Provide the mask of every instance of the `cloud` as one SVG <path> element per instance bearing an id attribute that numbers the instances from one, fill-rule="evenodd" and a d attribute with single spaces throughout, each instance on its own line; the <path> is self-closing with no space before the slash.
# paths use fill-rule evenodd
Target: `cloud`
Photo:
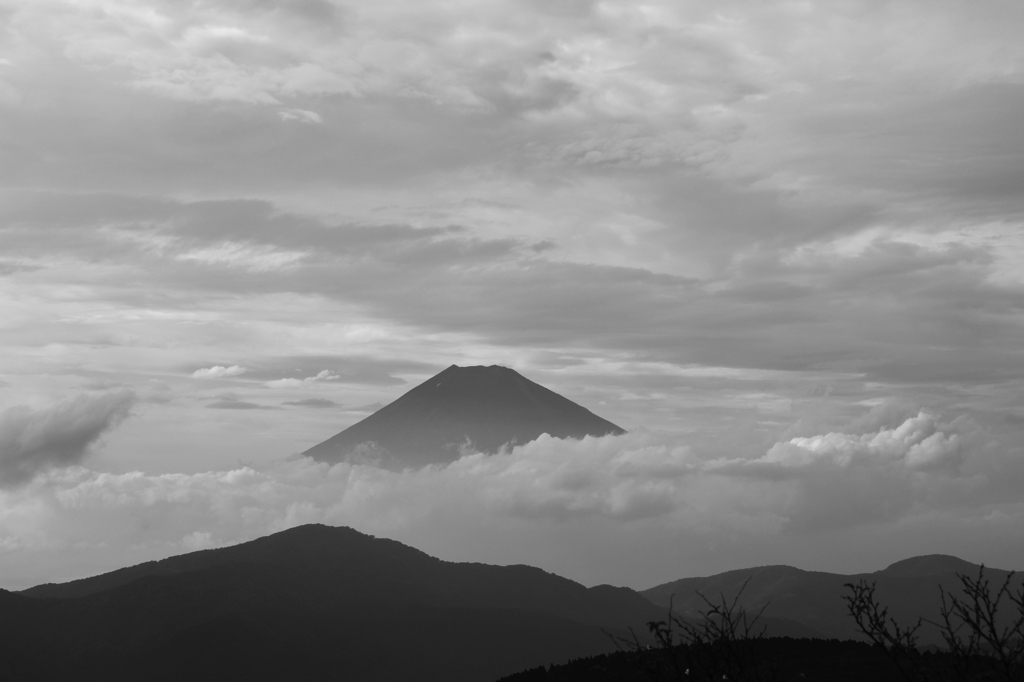
<path id="1" fill-rule="evenodd" d="M 22 263 L 4 260 L 0 260 L 0 277 L 25 272 L 30 272 L 38 270 L 43 267 L 39 265 Z"/>
<path id="2" fill-rule="evenodd" d="M 953 516 L 989 535 L 995 531 L 982 518 L 1024 519 L 1015 499 L 1001 499 L 996 478 L 1003 475 L 984 448 L 964 435 L 964 426 L 919 413 L 892 429 L 884 428 L 867 437 L 836 433 L 778 444 L 752 460 L 704 459 L 675 437 L 639 430 L 620 436 L 562 440 L 546 436 L 496 455 L 469 454 L 448 465 L 394 472 L 359 464 L 328 465 L 299 457 L 265 466 L 187 474 L 102 473 L 80 468 L 51 472 L 14 495 L 0 496 L 0 541 L 27 552 L 44 550 L 83 555 L 104 546 L 110 567 L 136 559 L 241 541 L 301 523 L 316 522 L 345 525 L 403 540 L 435 553 L 453 552 L 472 560 L 530 562 L 595 575 L 593 556 L 615 565 L 623 547 L 642 538 L 644 555 L 665 553 L 666 537 L 688 549 L 726 544 L 736 561 L 755 562 L 773 545 L 790 549 L 789 563 L 814 555 L 825 530 L 835 542 L 861 534 L 910 542 L 917 526 Z M 918 465 L 946 457 L 959 436 L 962 469 Z M 954 551 L 939 535 L 931 536 L 933 551 Z M 0 552 L 0 562 L 16 560 Z"/>
<path id="3" fill-rule="evenodd" d="M 290 268 L 307 255 L 301 252 L 291 252 L 265 247 L 260 248 L 238 243 L 225 242 L 207 247 L 185 251 L 175 256 L 178 260 L 191 261 L 217 266 L 238 267 L 252 272 L 259 273 Z"/>
<path id="4" fill-rule="evenodd" d="M 823 529 L 902 518 L 934 497 L 968 499 L 980 466 L 971 430 L 935 416 L 963 412 L 985 426 L 1020 419 L 1020 338 L 1024 338 L 1024 4 L 976 3 L 38 1 L 17 4 L 8 18 L 0 99 L 0 317 L 6 322 L 0 370 L 5 398 L 50 386 L 174 384 L 168 402 L 147 412 L 167 426 L 146 451 L 155 472 L 184 466 L 186 449 L 210 468 L 229 468 L 239 447 L 239 431 L 216 429 L 242 414 L 204 409 L 209 382 L 243 378 L 276 406 L 296 394 L 327 395 L 349 406 L 394 399 L 401 388 L 453 362 L 514 365 L 551 386 L 574 390 L 612 420 L 685 432 L 707 491 L 727 483 L 750 494 L 736 502 L 766 514 L 720 511 L 742 523 L 792 528 L 818 518 Z M 262 411 L 257 461 L 332 433 L 337 416 L 327 409 Z M 609 507 L 535 492 L 550 517 L 521 499 L 519 518 L 555 523 L 655 523 L 666 496 L 626 505 L 638 520 L 606 515 Z M 853 427 L 865 400 L 904 397 L 915 409 Z M 218 399 L 216 409 L 254 410 L 256 402 Z M 143 466 L 126 444 L 116 470 Z M 779 460 L 723 465 L 713 473 L 706 459 Z M 209 358 L 246 358 L 242 366 L 209 366 Z M 341 377 L 329 383 L 306 383 L 326 368 Z"/>
<path id="5" fill-rule="evenodd" d="M 271 388 L 290 388 L 299 387 L 313 383 L 323 381 L 332 381 L 340 379 L 340 375 L 325 369 L 319 372 L 314 376 L 307 377 L 303 379 L 288 378 L 269 381 L 264 384 Z"/>
<path id="6" fill-rule="evenodd" d="M 123 390 L 97 394 L 85 394 L 65 400 L 49 408 L 37 409 L 22 406 L 10 408 L 0 414 L 0 485 L 5 486 L 24 484 L 37 474 L 51 468 L 71 466 L 82 462 L 99 438 L 127 417 L 136 400 L 135 393 Z"/>
<path id="7" fill-rule="evenodd" d="M 247 368 L 238 365 L 226 366 L 215 365 L 209 368 L 202 368 L 195 370 L 192 374 L 193 378 L 206 379 L 211 379 L 238 376 L 246 372 Z"/>
<path id="8" fill-rule="evenodd" d="M 876 430 L 865 433 L 832 432 L 775 443 L 762 457 L 747 460 L 721 459 L 717 463 L 723 473 L 772 480 L 791 487 L 784 514 L 794 532 L 815 531 L 895 521 L 915 510 L 945 508 L 973 498 L 980 504 L 984 489 L 991 500 L 997 499 L 999 457 L 992 457 L 993 437 L 981 434 L 970 419 L 960 418 L 944 424 L 933 414 L 920 410 L 891 427 L 883 424 L 906 409 L 893 402 L 881 405 L 849 425 L 854 429 L 882 421 Z"/>
<path id="9" fill-rule="evenodd" d="M 268 409 L 273 409 L 273 408 L 255 403 L 242 400 L 234 396 L 225 395 L 220 397 L 216 400 L 207 404 L 206 407 L 210 409 L 237 410 Z"/>
<path id="10" fill-rule="evenodd" d="M 318 408 L 329 408 L 340 407 L 340 405 L 333 400 L 321 398 L 311 398 L 299 400 L 282 402 L 282 405 L 299 407 Z"/>
<path id="11" fill-rule="evenodd" d="M 957 433 L 944 433 L 934 416 L 923 411 L 892 429 L 884 429 L 876 433 L 861 435 L 834 433 L 810 437 L 798 437 L 772 447 L 761 461 L 789 467 L 807 466 L 825 460 L 841 468 L 855 466 L 865 459 L 872 459 L 900 463 L 912 470 L 947 468 L 955 470 L 959 463 L 963 442 Z"/>
<path id="12" fill-rule="evenodd" d="M 369 404 L 362 405 L 349 408 L 350 411 L 361 412 L 375 412 L 385 405 L 382 404 L 384 403 L 377 402 Z"/>
<path id="13" fill-rule="evenodd" d="M 195 531 L 184 536 L 181 540 L 181 546 L 185 552 L 191 552 L 209 549 L 218 546 L 211 540 L 211 532 Z"/>
<path id="14" fill-rule="evenodd" d="M 380 224 L 334 225 L 260 201 L 183 202 L 127 197 L 41 193 L 6 203 L 3 218 L 13 226 L 0 232 L 12 252 L 20 248 L 36 259 L 66 243 L 65 259 L 105 262 L 109 269 L 88 267 L 99 297 L 109 297 L 128 262 L 139 264 L 132 276 L 159 288 L 208 308 L 225 296 L 235 297 L 227 311 L 205 312 L 238 326 L 278 325 L 283 333 L 314 334 L 334 305 L 350 305 L 392 329 L 400 326 L 431 334 L 462 334 L 482 344 L 508 348 L 569 348 L 610 355 L 622 353 L 678 366 L 695 364 L 792 371 L 833 371 L 861 374 L 885 383 L 993 383 L 1017 377 L 1016 340 L 1024 330 L 1018 312 L 1024 301 L 1020 285 L 1006 279 L 1014 269 L 1001 253 L 1013 253 L 1009 229 L 976 235 L 968 244 L 960 231 L 938 234 L 876 227 L 769 248 L 752 246 L 722 274 L 704 279 L 656 272 L 649 268 L 606 265 L 567 258 L 558 249 L 536 254 L 524 239 L 484 239 L 463 227 Z M 250 362 L 246 378 L 296 388 L 326 367 L 348 381 L 360 371 L 356 362 L 326 357 L 323 363 L 284 364 L 289 358 L 268 359 L 260 369 Z M 309 311 L 302 320 L 285 311 L 264 304 L 260 296 L 296 296 Z M 138 294 L 118 292 L 118 300 L 150 310 Z M 265 255 L 312 254 L 294 261 L 260 261 Z M 50 230 L 59 230 L 68 240 L 41 239 Z M 749 205 L 750 222 L 765 206 Z M 203 259 L 182 259 L 183 254 L 205 254 Z M 402 382 L 390 375 L 379 381 Z"/>
<path id="15" fill-rule="evenodd" d="M 279 112 L 278 114 L 282 121 L 295 121 L 300 123 L 313 124 L 320 124 L 324 122 L 321 116 L 315 112 L 301 109 L 286 109 Z"/>
<path id="16" fill-rule="evenodd" d="M 395 375 L 409 374 L 426 377 L 439 372 L 446 365 L 390 356 L 375 357 L 371 355 L 326 355 L 313 353 L 305 355 L 291 355 L 279 357 L 265 357 L 249 369 L 248 378 L 259 381 L 280 381 L 281 377 L 300 383 L 289 383 L 284 386 L 297 386 L 304 382 L 329 380 L 334 383 L 350 385 L 395 386 L 405 385 L 408 381 Z M 382 332 L 379 326 L 355 324 L 346 338 L 354 341 L 371 340 L 378 337 Z"/>
<path id="17" fill-rule="evenodd" d="M 487 526 L 504 518 L 529 525 L 601 519 L 618 524 L 676 516 L 681 519 L 714 496 L 689 494 L 695 484 L 696 463 L 690 452 L 647 433 L 627 436 L 564 441 L 547 437 L 500 455 L 472 454 L 448 466 L 393 472 L 362 465 L 326 465 L 302 457 L 260 469 L 250 467 L 190 474 L 101 473 L 79 468 L 53 475 L 17 497 L 0 497 L 0 541 L 26 550 L 58 546 L 144 546 L 156 551 L 183 550 L 239 541 L 301 523 L 317 521 L 390 531 L 426 532 L 443 518 L 460 518 Z M 706 522 L 714 517 L 704 511 L 698 523 Z"/>

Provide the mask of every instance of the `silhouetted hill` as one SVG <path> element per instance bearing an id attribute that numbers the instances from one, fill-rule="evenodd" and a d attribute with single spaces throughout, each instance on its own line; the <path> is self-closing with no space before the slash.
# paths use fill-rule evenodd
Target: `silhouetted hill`
<path id="1" fill-rule="evenodd" d="M 412 389 L 390 404 L 304 453 L 320 461 L 369 461 L 396 468 L 454 461 L 460 456 L 459 447 L 469 442 L 478 451 L 494 453 L 507 443 L 525 444 L 545 433 L 558 438 L 578 438 L 624 433 L 623 429 L 556 393 L 528 379 L 511 369 L 498 366 L 452 366 Z"/>
<path id="2" fill-rule="evenodd" d="M 713 599 L 732 596 L 750 578 L 739 604 L 751 612 L 770 600 L 766 620 L 776 654 L 799 662 L 806 679 L 854 679 L 849 671 L 860 670 L 864 679 L 883 679 L 871 657 L 841 665 L 826 662 L 830 655 L 852 657 L 855 650 L 824 639 L 856 636 L 842 600 L 843 584 L 864 578 L 878 583 L 878 598 L 905 624 L 936 614 L 939 584 L 951 591 L 960 587 L 955 572 L 976 573 L 978 567 L 953 557 L 937 556 L 910 558 L 873 573 L 849 576 L 770 566 L 676 581 L 641 592 L 604 585 L 590 588 L 533 567 L 446 562 L 394 541 L 372 537 L 349 529 L 310 524 L 230 547 L 190 553 L 68 583 L 40 585 L 20 593 L 0 592 L 0 681 L 19 682 L 77 679 L 130 680 L 408 680 L 485 681 L 531 668 L 532 679 L 632 679 L 614 676 L 621 659 L 610 657 L 588 678 L 580 667 L 553 668 L 556 677 L 536 667 L 612 652 L 610 633 L 645 632 L 648 621 L 664 619 L 671 594 L 678 614 L 693 618 L 705 607 L 696 590 Z M 777 638 L 781 635 L 821 638 L 817 649 Z M 987 575 L 999 582 L 1007 572 L 992 570 Z"/>
<path id="3" fill-rule="evenodd" d="M 938 621 L 939 587 L 959 595 L 962 587 L 956 573 L 977 577 L 979 566 L 952 556 L 930 555 L 903 560 L 873 573 L 847 575 L 806 571 L 787 566 L 769 566 L 731 571 L 709 577 L 680 579 L 641 591 L 643 595 L 656 604 L 667 606 L 671 597 L 676 612 L 691 617 L 706 607 L 698 592 L 710 598 L 720 595 L 735 596 L 747 580 L 738 605 L 752 612 L 769 602 L 765 616 L 804 626 L 816 632 L 818 637 L 844 639 L 859 637 L 842 596 L 848 592 L 843 586 L 863 579 L 876 584 L 876 596 L 901 623 L 911 625 L 920 617 Z M 922 643 L 941 643 L 937 631 L 926 625 L 922 630 Z M 1009 572 L 986 568 L 986 575 L 995 583 L 1001 584 Z M 775 634 L 796 635 L 779 631 Z"/>
<path id="4" fill-rule="evenodd" d="M 877 573 L 889 577 L 922 577 L 960 573 L 977 574 L 978 566 L 957 557 L 948 555 L 925 555 L 902 560 L 894 563 Z"/>
<path id="5" fill-rule="evenodd" d="M 640 628 L 664 612 L 630 589 L 605 586 L 591 588 L 529 566 L 496 566 L 442 561 L 398 542 L 376 538 L 351 530 L 310 524 L 236 546 L 191 553 L 61 585 L 44 584 L 20 593 L 0 593 L 0 641 L 6 642 L 0 658 L 0 680 L 89 679 L 264 679 L 487 680 L 531 666 L 607 651 L 613 644 L 602 629 Z"/>
<path id="6" fill-rule="evenodd" d="M 224 567 L 245 566 L 247 574 L 281 578 L 281 585 L 268 584 L 267 588 L 289 599 L 320 605 L 333 600 L 374 599 L 453 606 L 509 608 L 547 613 L 575 621 L 617 627 L 642 624 L 663 612 L 633 590 L 608 586 L 585 587 L 573 581 L 526 565 L 499 566 L 477 563 L 448 563 L 395 541 L 363 534 L 350 528 L 308 524 L 231 547 L 199 551 L 142 564 L 98 576 L 61 584 L 44 584 L 24 591 L 20 594 L 38 597 L 79 597 L 100 592 L 144 578 L 181 576 L 191 574 L 212 575 Z"/>

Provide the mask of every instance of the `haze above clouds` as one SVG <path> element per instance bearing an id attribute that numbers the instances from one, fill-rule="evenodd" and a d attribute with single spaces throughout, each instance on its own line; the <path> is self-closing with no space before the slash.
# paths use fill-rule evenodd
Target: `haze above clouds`
<path id="1" fill-rule="evenodd" d="M 0 567 L 9 588 L 72 577 L 182 551 L 247 539 L 296 523 L 323 520 L 402 540 L 443 558 L 536 564 L 579 580 L 644 586 L 679 577 L 771 562 L 842 572 L 871 570 L 914 553 L 948 553 L 1008 568 L 1024 568 L 1024 315 L 1024 44 L 1024 5 L 997 1 L 729 2 L 336 2 L 325 0 L 81 1 L 0 2 Z M 451 364 L 504 364 L 630 430 L 626 436 L 567 443 L 548 439 L 490 459 L 472 456 L 446 468 L 398 474 L 342 465 L 331 468 L 293 457 Z"/>

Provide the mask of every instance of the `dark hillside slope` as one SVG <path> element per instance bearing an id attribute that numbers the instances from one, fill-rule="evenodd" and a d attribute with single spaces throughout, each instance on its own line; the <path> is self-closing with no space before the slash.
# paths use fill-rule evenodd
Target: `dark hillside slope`
<path id="1" fill-rule="evenodd" d="M 577 438 L 625 433 L 621 428 L 568 399 L 528 379 L 511 369 L 498 366 L 461 367 L 453 365 L 409 391 L 390 404 L 304 453 L 320 461 L 332 462 L 370 460 L 392 467 L 416 466 L 453 461 L 459 457 L 459 447 L 469 441 L 477 451 L 494 453 L 507 443 L 525 444 L 545 433 L 558 438 Z"/>
<path id="2" fill-rule="evenodd" d="M 0 640 L 6 643 L 0 659 L 0 679 L 22 680 L 43 679 L 300 679 L 487 680 L 531 666 L 607 651 L 614 646 L 602 629 L 640 628 L 663 612 L 628 588 L 590 587 L 526 566 L 506 567 L 445 562 L 393 541 L 374 538 L 350 529 L 313 525 L 300 527 L 232 547 L 196 552 L 60 585 L 42 585 L 20 593 L 0 593 Z"/>
<path id="3" fill-rule="evenodd" d="M 245 577 L 229 571 L 217 576 L 194 576 L 196 581 L 165 577 L 138 581 L 107 592 L 76 599 L 27 599 L 37 603 L 0 604 L 0 635 L 5 643 L 0 656 L 0 680 L 122 680 L 429 680 L 486 681 L 524 668 L 609 651 L 609 638 L 598 628 L 538 613 L 495 609 L 453 608 L 375 601 L 354 601 L 313 610 L 263 599 L 265 593 Z M 224 590 L 230 595 L 211 606 L 209 598 Z M 240 594 L 249 594 L 248 605 Z"/>
<path id="4" fill-rule="evenodd" d="M 664 613 L 633 590 L 608 586 L 585 587 L 573 581 L 526 565 L 496 566 L 486 564 L 446 562 L 395 541 L 362 534 L 350 528 L 308 524 L 231 547 L 200 551 L 134 566 L 98 576 L 61 584 L 45 584 L 26 590 L 20 594 L 38 597 L 78 597 L 101 592 L 142 578 L 183 576 L 225 567 L 235 567 L 252 577 L 265 576 L 266 588 L 283 599 L 312 606 L 352 599 L 377 599 L 455 607 L 489 607 L 541 612 L 575 621 L 614 627 L 641 626 L 647 621 Z"/>
<path id="5" fill-rule="evenodd" d="M 738 605 L 754 611 L 769 602 L 765 616 L 783 619 L 812 628 L 826 638 L 853 638 L 858 635 L 842 598 L 847 592 L 843 585 L 863 579 L 877 584 L 876 596 L 902 624 L 914 624 L 919 616 L 937 621 L 940 602 L 939 587 L 960 595 L 961 585 L 956 573 L 977 576 L 979 566 L 951 556 L 931 555 L 903 560 L 873 573 L 849 575 L 805 571 L 787 566 L 770 566 L 731 571 L 709 577 L 681 579 L 645 590 L 640 593 L 656 604 L 667 606 L 671 597 L 677 612 L 688 616 L 705 607 L 697 591 L 711 597 L 736 595 L 749 578 Z M 938 632 L 926 626 L 922 630 L 922 643 L 941 643 Z M 992 583 L 1001 584 L 1009 572 L 996 569 L 985 569 Z"/>

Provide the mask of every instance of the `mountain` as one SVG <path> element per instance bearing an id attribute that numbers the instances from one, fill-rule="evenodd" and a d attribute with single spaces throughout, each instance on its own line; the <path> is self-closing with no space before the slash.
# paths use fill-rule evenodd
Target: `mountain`
<path id="1" fill-rule="evenodd" d="M 604 585 L 590 588 L 533 567 L 445 562 L 397 542 L 365 535 L 351 529 L 309 524 L 231 547 L 189 553 L 63 584 L 45 584 L 18 593 L 0 592 L 0 680 L 129 679 L 166 680 L 186 679 L 307 680 L 362 679 L 385 680 L 490 680 L 527 668 L 615 649 L 606 631 L 624 633 L 629 626 L 643 632 L 645 623 L 665 613 L 632 590 Z"/>
<path id="2" fill-rule="evenodd" d="M 629 628 L 643 637 L 647 622 L 664 619 L 671 599 L 678 616 L 693 618 L 706 608 L 698 591 L 715 601 L 732 598 L 745 585 L 738 605 L 752 612 L 767 602 L 766 622 L 771 637 L 851 638 L 857 636 L 842 600 L 843 584 L 864 579 L 877 583 L 877 597 L 904 624 L 937 616 L 939 586 L 955 591 L 959 584 L 955 573 L 977 574 L 978 567 L 954 557 L 936 555 L 906 559 L 874 573 L 847 575 L 805 571 L 787 566 L 767 566 L 666 583 L 642 592 L 605 585 L 590 588 L 531 566 L 446 562 L 400 543 L 339 527 L 305 525 L 230 547 L 194 552 L 61 584 L 43 584 L 16 594 L 0 589 L 0 682 L 35 682 L 70 679 L 137 680 L 347 680 L 485 682 L 533 668 L 531 680 L 548 671 L 557 679 L 633 679 L 632 658 L 587 659 L 617 650 L 612 636 L 628 637 Z M 858 649 L 827 642 L 809 648 L 793 640 L 775 639 L 771 651 L 796 663 L 809 679 L 880 679 Z M 625 677 L 594 677 L 594 670 L 622 667 Z M 589 660 L 556 674 L 548 666 L 577 659 Z M 1009 572 L 986 568 L 986 574 L 997 586 Z M 935 641 L 935 633 L 924 632 L 922 644 Z"/>
<path id="3" fill-rule="evenodd" d="M 895 562 L 879 572 L 887 577 L 915 577 L 938 576 L 959 573 L 964 573 L 974 576 L 978 571 L 978 566 L 956 557 L 947 555 L 924 555 Z"/>
<path id="4" fill-rule="evenodd" d="M 707 607 L 698 592 L 717 602 L 722 594 L 730 600 L 739 593 L 738 605 L 750 612 L 758 610 L 767 603 L 764 613 L 765 617 L 805 627 L 818 637 L 842 639 L 857 638 L 858 634 L 842 598 L 847 592 L 843 585 L 865 580 L 876 585 L 876 597 L 902 625 L 913 625 L 919 617 L 939 621 L 940 588 L 957 595 L 961 593 L 961 584 L 957 573 L 977 578 L 979 566 L 955 557 L 943 555 L 929 555 L 902 560 L 876 572 L 850 575 L 808 571 L 786 566 L 768 566 L 732 571 L 708 577 L 680 579 L 644 590 L 640 593 L 655 604 L 666 606 L 671 602 L 676 613 L 692 618 Z M 920 632 L 922 643 L 942 643 L 937 630 L 925 624 Z M 994 585 L 1001 585 L 1009 571 L 986 568 L 985 573 Z M 1020 585 L 1022 577 L 1016 576 L 1016 584 Z"/>
<path id="5" fill-rule="evenodd" d="M 370 461 L 393 468 L 452 462 L 460 457 L 460 447 L 469 444 L 478 451 L 493 453 L 508 443 L 525 444 L 545 433 L 558 438 L 578 438 L 624 433 L 623 429 L 564 397 L 524 377 L 514 370 L 496 365 L 463 367 L 452 365 L 368 417 L 303 453 L 318 460 L 333 463 L 344 461 Z"/>

